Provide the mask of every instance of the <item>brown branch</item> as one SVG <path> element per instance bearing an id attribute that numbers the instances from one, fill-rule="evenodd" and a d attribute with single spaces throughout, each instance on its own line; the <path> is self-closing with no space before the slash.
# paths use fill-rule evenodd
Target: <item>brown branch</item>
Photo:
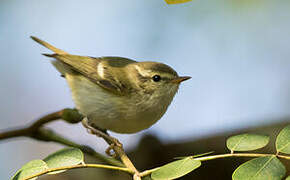
<path id="1" fill-rule="evenodd" d="M 17 137 L 24 136 L 28 136 L 30 133 L 28 129 L 29 128 L 18 128 L 20 129 L 12 130 L 5 131 L 1 133 L 0 134 L 0 140 L 1 140 Z"/>
<path id="2" fill-rule="evenodd" d="M 42 126 L 47 123 L 57 120 L 61 119 L 65 111 L 66 113 L 71 109 L 63 109 L 65 110 L 58 111 L 47 115 L 39 119 L 27 127 L 22 127 L 18 129 L 14 130 L 10 130 L 0 133 L 0 140 L 17 137 L 22 136 L 33 136 L 34 133 Z"/>

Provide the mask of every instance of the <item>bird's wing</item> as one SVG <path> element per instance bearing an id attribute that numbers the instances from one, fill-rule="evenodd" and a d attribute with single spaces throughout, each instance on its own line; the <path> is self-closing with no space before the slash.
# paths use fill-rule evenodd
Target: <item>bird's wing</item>
<path id="1" fill-rule="evenodd" d="M 85 56 L 81 56 L 66 54 L 43 54 L 46 56 L 52 57 L 58 60 L 67 65 L 72 69 L 77 72 L 81 74 L 89 79 L 93 82 L 99 85 L 105 89 L 119 95 L 123 95 L 125 93 L 126 89 L 123 82 L 120 81 L 114 76 L 113 67 L 108 68 L 107 66 L 110 58 L 107 58 L 108 61 L 103 61 L 102 58 L 94 58 Z M 117 67 L 119 67 L 120 63 L 119 61 Z M 114 70 L 118 70 L 115 67 Z M 124 63 L 123 65 L 127 64 L 128 63 Z"/>
<path id="2" fill-rule="evenodd" d="M 114 74 L 115 71 L 118 71 L 119 68 L 127 65 L 128 64 L 136 62 L 127 58 L 115 57 L 106 57 L 96 58 L 84 56 L 71 55 L 59 49 L 58 49 L 44 41 L 41 40 L 33 36 L 32 39 L 51 50 L 56 54 L 43 54 L 43 55 L 54 58 L 60 61 L 69 67 L 73 70 L 81 74 L 100 86 L 107 90 L 119 95 L 124 95 L 127 89 L 123 82 L 119 81 L 118 78 Z"/>

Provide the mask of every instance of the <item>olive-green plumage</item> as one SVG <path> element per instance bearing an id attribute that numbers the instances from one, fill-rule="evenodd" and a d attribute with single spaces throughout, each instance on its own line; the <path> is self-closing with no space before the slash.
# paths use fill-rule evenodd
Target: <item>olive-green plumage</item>
<path id="1" fill-rule="evenodd" d="M 90 124 L 96 127 L 109 130 L 120 133 L 134 133 L 142 130 L 148 128 L 160 119 L 167 109 L 178 89 L 180 82 L 188 79 L 191 77 L 179 77 L 177 73 L 170 67 L 164 64 L 155 62 L 137 62 L 130 59 L 119 57 L 101 57 L 97 58 L 93 57 L 73 55 L 67 53 L 35 37 L 31 38 L 54 52 L 54 54 L 43 54 L 57 60 L 52 62 L 57 69 L 66 79 L 72 92 L 72 96 L 77 108 L 83 115 L 87 117 Z"/>

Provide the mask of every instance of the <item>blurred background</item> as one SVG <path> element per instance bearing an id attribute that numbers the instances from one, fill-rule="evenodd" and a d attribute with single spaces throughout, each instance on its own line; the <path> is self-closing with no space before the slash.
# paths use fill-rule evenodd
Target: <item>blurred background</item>
<path id="1" fill-rule="evenodd" d="M 123 142 L 128 152 L 132 152 L 133 159 L 141 169 L 155 167 L 171 160 L 175 157 L 210 151 L 225 152 L 225 137 L 239 132 L 251 130 L 274 136 L 284 125 L 290 122 L 290 60 L 290 0 L 227 0 L 207 1 L 197 0 L 184 4 L 168 5 L 162 0 L 109 0 L 57 1 L 21 0 L 0 0 L 0 111 L 1 115 L 0 130 L 4 130 L 25 125 L 46 114 L 68 107 L 74 107 L 67 84 L 50 63 L 49 58 L 40 55 L 49 51 L 32 41 L 29 36 L 33 35 L 45 40 L 59 48 L 73 54 L 93 56 L 122 56 L 142 61 L 147 60 L 163 62 L 173 67 L 181 75 L 188 75 L 194 77 L 183 84 L 167 112 L 159 122 L 149 129 L 133 135 L 112 134 Z M 63 147 L 57 144 L 40 142 L 25 138 L 18 138 L 0 142 L 0 179 L 9 179 L 17 169 L 30 160 L 42 158 Z M 47 125 L 56 131 L 78 143 L 89 145 L 102 153 L 106 147 L 102 141 L 88 135 L 81 125 L 70 125 L 63 122 L 57 122 Z M 221 160 L 222 170 L 205 174 L 203 179 L 224 175 L 229 178 L 233 169 L 225 169 Z M 75 174 L 71 177 L 61 174 L 49 179 L 80 179 Z M 147 163 L 140 160 L 143 156 L 155 159 Z M 211 161 L 208 166 L 217 167 L 218 161 Z M 165 158 L 156 160 L 159 151 Z M 70 173 L 82 172 L 85 170 L 74 170 Z M 235 166 L 229 162 L 229 167 L 237 167 L 237 161 Z M 147 150 L 136 156 L 142 149 Z M 194 171 L 193 176 L 200 172 Z"/>

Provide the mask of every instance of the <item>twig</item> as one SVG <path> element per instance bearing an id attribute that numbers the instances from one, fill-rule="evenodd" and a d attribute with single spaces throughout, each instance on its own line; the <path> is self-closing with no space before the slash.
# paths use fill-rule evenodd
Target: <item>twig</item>
<path id="1" fill-rule="evenodd" d="M 134 172 L 133 172 L 128 168 L 112 166 L 99 164 L 80 164 L 78 165 L 67 166 L 56 168 L 54 168 L 48 169 L 44 171 L 40 172 L 28 177 L 27 177 L 22 180 L 28 180 L 45 174 L 56 171 L 63 170 L 73 169 L 82 168 L 101 168 L 108 169 L 117 170 L 125 172 L 132 174 L 134 174 Z"/>
<path id="2" fill-rule="evenodd" d="M 231 153 L 229 154 L 225 154 L 215 155 L 207 156 L 196 158 L 194 158 L 195 160 L 204 161 L 210 160 L 223 158 L 230 157 L 259 157 L 272 156 L 274 155 L 280 158 L 290 160 L 290 156 L 279 155 L 271 154 L 264 154 L 248 153 Z"/>
<path id="3" fill-rule="evenodd" d="M 247 153 L 227 153 L 229 154 L 225 154 L 213 155 L 200 157 L 196 158 L 192 157 L 194 159 L 200 161 L 205 161 L 217 159 L 231 157 L 259 157 L 272 156 L 274 155 L 278 157 L 279 158 L 290 160 L 290 156 L 279 155 L 271 154 L 265 154 Z M 140 176 L 143 177 L 149 175 L 153 172 L 159 169 L 161 167 L 158 167 L 153 169 L 147 170 L 146 170 L 140 173 Z"/>

